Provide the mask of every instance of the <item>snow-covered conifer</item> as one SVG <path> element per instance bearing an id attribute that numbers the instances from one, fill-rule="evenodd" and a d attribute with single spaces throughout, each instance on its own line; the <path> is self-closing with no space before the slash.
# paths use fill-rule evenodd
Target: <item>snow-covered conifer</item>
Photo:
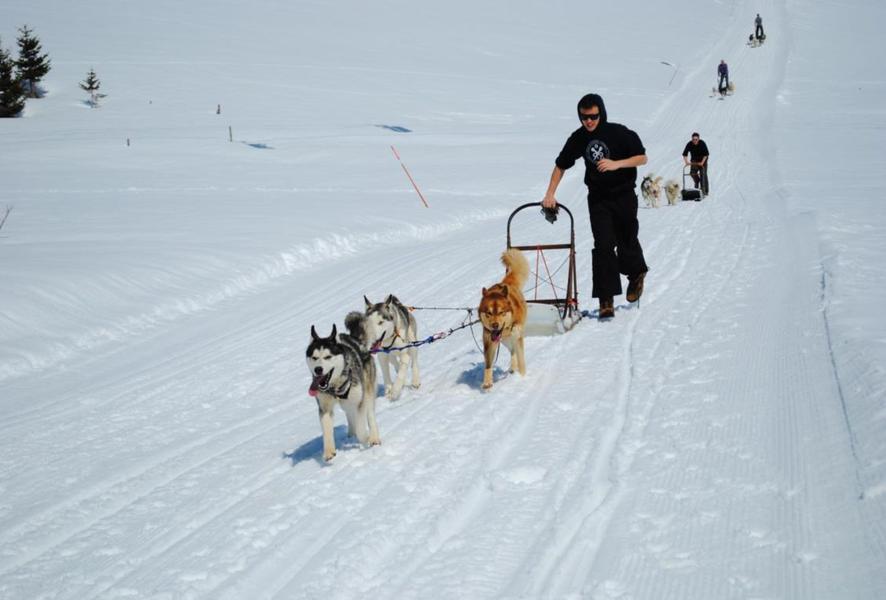
<path id="1" fill-rule="evenodd" d="M 3 49 L 2 44 L 0 44 L 0 117 L 15 117 L 24 109 L 25 101 L 25 93 L 20 80 L 15 72 L 14 63 L 8 52 Z"/>
<path id="2" fill-rule="evenodd" d="M 87 92 L 90 96 L 89 104 L 94 108 L 98 107 L 99 99 L 104 97 L 107 95 L 99 93 L 101 83 L 94 71 L 95 70 L 91 68 L 85 80 L 79 84 L 82 89 Z"/>
<path id="3" fill-rule="evenodd" d="M 30 96 L 36 98 L 40 96 L 38 84 L 50 69 L 50 61 L 47 54 L 41 54 L 42 48 L 40 41 L 26 24 L 19 29 L 19 35 L 17 42 L 19 49 L 19 57 L 15 64 L 18 69 L 19 76 Z"/>

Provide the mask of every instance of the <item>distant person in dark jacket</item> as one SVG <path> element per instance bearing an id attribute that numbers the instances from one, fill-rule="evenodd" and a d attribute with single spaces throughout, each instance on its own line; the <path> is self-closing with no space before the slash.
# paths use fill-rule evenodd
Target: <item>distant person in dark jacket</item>
<path id="1" fill-rule="evenodd" d="M 758 12 L 755 19 L 755 36 L 757 40 L 761 40 L 765 37 L 762 22 L 762 18 Z"/>
<path id="2" fill-rule="evenodd" d="M 719 77 L 718 90 L 721 94 L 725 94 L 728 89 L 729 81 L 728 71 L 728 67 L 725 60 L 721 60 L 719 65 L 717 71 Z"/>
<path id="3" fill-rule="evenodd" d="M 628 276 L 626 299 L 630 302 L 636 302 L 642 294 L 645 275 L 648 269 L 638 237 L 638 199 L 635 191 L 638 167 L 647 163 L 646 151 L 638 135 L 624 125 L 608 121 L 603 99 L 598 94 L 588 94 L 579 101 L 577 109 L 581 126 L 570 135 L 557 158 L 542 204 L 547 210 L 556 208 L 555 192 L 566 170 L 572 167 L 580 157 L 584 159 L 585 169 L 584 183 L 588 186 L 588 207 L 594 246 L 592 253 L 592 296 L 599 299 L 599 319 L 614 317 L 614 296 L 622 294 L 621 273 Z"/>
<path id="4" fill-rule="evenodd" d="M 709 187 L 707 173 L 709 154 L 708 148 L 706 144 L 700 137 L 699 132 L 693 132 L 690 140 L 686 145 L 682 154 L 685 165 L 690 166 L 690 174 L 697 188 L 701 189 L 703 194 L 707 196 Z"/>

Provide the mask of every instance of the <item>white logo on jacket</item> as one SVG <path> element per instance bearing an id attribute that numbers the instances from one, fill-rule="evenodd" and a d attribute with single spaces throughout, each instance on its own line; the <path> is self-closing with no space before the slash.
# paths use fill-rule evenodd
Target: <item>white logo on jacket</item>
<path id="1" fill-rule="evenodd" d="M 595 164 L 600 160 L 604 158 L 608 158 L 611 155 L 608 147 L 603 141 L 594 139 L 587 146 L 585 153 L 585 158 L 589 161 Z"/>

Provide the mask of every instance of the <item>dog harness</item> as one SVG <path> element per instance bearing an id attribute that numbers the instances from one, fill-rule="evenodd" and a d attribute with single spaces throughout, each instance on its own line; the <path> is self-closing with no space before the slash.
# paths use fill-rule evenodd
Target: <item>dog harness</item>
<path id="1" fill-rule="evenodd" d="M 391 343 L 387 346 L 380 346 L 380 350 L 385 352 L 389 352 L 394 346 L 396 339 L 400 338 L 405 342 L 406 340 L 400 334 L 397 328 L 395 326 L 394 333 Z"/>
<path id="2" fill-rule="evenodd" d="M 346 399 L 349 393 L 351 387 L 350 374 L 350 368 L 347 373 L 346 381 L 345 385 L 332 392 L 333 396 L 341 400 Z"/>

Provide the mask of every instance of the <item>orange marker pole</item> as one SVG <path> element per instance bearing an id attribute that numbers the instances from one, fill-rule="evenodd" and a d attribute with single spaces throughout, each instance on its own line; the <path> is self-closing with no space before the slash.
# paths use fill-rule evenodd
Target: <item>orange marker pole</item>
<path id="1" fill-rule="evenodd" d="M 429 207 L 427 202 L 405 165 L 402 161 L 398 153 L 393 145 L 390 146 L 395 156 L 400 163 L 409 180 L 413 186 L 419 196 L 425 207 Z"/>

